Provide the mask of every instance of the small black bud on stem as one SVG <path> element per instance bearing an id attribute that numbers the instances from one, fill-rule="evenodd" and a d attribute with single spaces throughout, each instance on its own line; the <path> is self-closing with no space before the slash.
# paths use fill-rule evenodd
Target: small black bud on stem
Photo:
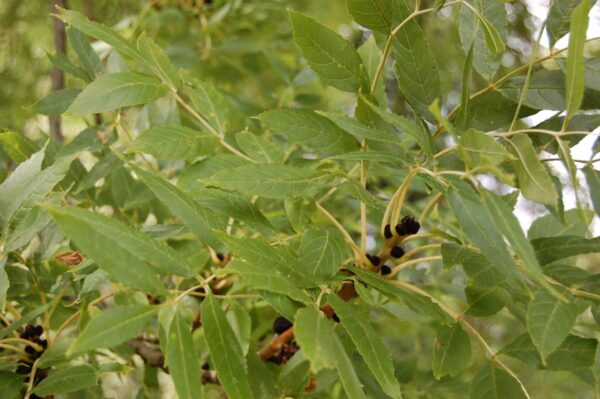
<path id="1" fill-rule="evenodd" d="M 404 251 L 401 247 L 397 246 L 393 248 L 392 248 L 390 252 L 390 255 L 394 258 L 401 258 L 405 253 Z"/>
<path id="2" fill-rule="evenodd" d="M 400 223 L 395 226 L 396 233 L 400 236 L 404 236 L 407 235 L 407 231 L 405 226 L 403 225 L 405 224 Z"/>
<path id="3" fill-rule="evenodd" d="M 392 272 L 391 268 L 387 265 L 383 265 L 380 269 L 381 276 L 382 275 L 388 275 Z"/>
<path id="4" fill-rule="evenodd" d="M 339 323 L 340 321 L 340 320 L 336 313 L 333 313 L 332 318 L 335 322 Z"/>
<path id="5" fill-rule="evenodd" d="M 273 331 L 278 334 L 281 334 L 293 326 L 293 324 L 288 320 L 284 317 L 279 317 L 274 321 L 273 326 Z"/>
<path id="6" fill-rule="evenodd" d="M 384 238 L 387 239 L 391 239 L 393 235 L 390 224 L 386 224 L 384 228 Z"/>
<path id="7" fill-rule="evenodd" d="M 420 228 L 420 224 L 414 217 L 410 216 L 405 216 L 402 220 L 401 222 L 404 226 L 407 234 L 417 234 Z"/>
<path id="8" fill-rule="evenodd" d="M 369 260 L 375 267 L 379 267 L 379 266 L 381 262 L 380 258 L 376 255 L 366 254 L 366 256 Z"/>

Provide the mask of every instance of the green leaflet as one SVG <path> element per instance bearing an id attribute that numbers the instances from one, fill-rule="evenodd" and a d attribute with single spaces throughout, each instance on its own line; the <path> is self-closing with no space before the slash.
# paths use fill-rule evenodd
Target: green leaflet
<path id="1" fill-rule="evenodd" d="M 523 391 L 518 381 L 507 372 L 489 361 L 479 371 L 472 380 L 469 392 L 469 399 L 476 399 L 503 398 L 520 399 L 526 399 L 527 397 Z"/>
<path id="2" fill-rule="evenodd" d="M 128 152 L 135 152 L 140 151 L 150 154 L 159 159 L 174 160 L 184 159 L 188 160 L 192 160 L 201 155 L 207 155 L 212 153 L 218 142 L 218 138 L 212 134 L 200 132 L 196 130 L 177 125 L 163 125 L 151 128 L 145 131 L 139 136 L 135 140 L 127 149 Z"/>
<path id="3" fill-rule="evenodd" d="M 384 391 L 393 398 L 401 398 L 400 387 L 394 373 L 394 366 L 390 355 L 389 350 L 377 336 L 377 332 L 373 328 L 368 321 L 361 317 L 354 306 L 344 301 L 335 295 L 330 295 L 327 301 L 332 305 L 341 321 L 342 325 L 356 346 L 358 351 L 381 386 Z"/>
<path id="4" fill-rule="evenodd" d="M 0 144 L 2 147 L 15 162 L 21 163 L 27 160 L 37 150 L 37 146 L 30 140 L 22 134 L 10 131 L 0 133 Z"/>
<path id="5" fill-rule="evenodd" d="M 180 84 L 180 77 L 178 69 L 174 66 L 160 47 L 143 32 L 139 37 L 137 41 L 137 48 L 140 54 L 144 59 L 146 65 L 153 71 L 156 76 L 160 78 L 162 82 L 169 85 L 173 88 L 178 88 Z"/>
<path id="6" fill-rule="evenodd" d="M 276 199 L 293 198 L 299 196 L 312 196 L 324 187 L 329 186 L 332 182 L 332 176 L 326 173 L 312 169 L 286 165 L 264 164 L 250 164 L 224 170 L 203 181 L 207 184 L 230 190 L 236 190 L 244 194 Z"/>
<path id="7" fill-rule="evenodd" d="M 0 373 L 0 396 L 5 399 L 17 399 L 21 395 L 22 385 L 24 381 L 26 376 L 21 375 L 7 371 L 1 370 Z"/>
<path id="8" fill-rule="evenodd" d="M 573 303 L 565 303 L 543 290 L 538 290 L 528 306 L 527 311 L 527 329 L 532 340 L 539 352 L 544 363 L 548 355 L 555 351 L 568 335 L 574 324 L 578 313 L 577 306 Z"/>
<path id="9" fill-rule="evenodd" d="M 332 113 L 323 112 L 322 114 L 332 121 L 347 132 L 359 139 L 363 139 L 379 141 L 381 142 L 395 144 L 402 144 L 401 138 L 399 135 L 367 126 L 358 121 L 346 116 Z"/>
<path id="10" fill-rule="evenodd" d="M 185 92 L 189 97 L 196 110 L 204 117 L 213 131 L 221 135 L 225 134 L 230 130 L 233 114 L 231 107 L 229 103 L 221 92 L 211 83 L 202 81 L 195 79 L 190 79 L 191 83 L 185 88 Z"/>
<path id="11" fill-rule="evenodd" d="M 599 172 L 590 166 L 585 166 L 582 170 L 585 176 L 590 192 L 591 199 L 595 210 L 597 214 L 600 214 L 600 176 Z"/>
<path id="12" fill-rule="evenodd" d="M 480 288 L 493 288 L 505 283 L 505 276 L 500 268 L 489 260 L 483 255 L 468 248 L 454 243 L 444 243 L 442 246 L 442 255 L 445 268 L 450 268 L 456 264 L 460 264 L 467 275 L 471 280 L 472 284 Z"/>
<path id="13" fill-rule="evenodd" d="M 343 262 L 347 258 L 349 253 L 347 245 L 340 233 L 332 230 L 324 230 L 308 229 L 303 232 L 298 261 L 298 267 L 306 274 L 311 276 L 320 281 L 326 282 L 336 274 Z"/>
<path id="14" fill-rule="evenodd" d="M 99 376 L 96 368 L 88 364 L 79 365 L 51 371 L 46 378 L 37 385 L 33 392 L 37 395 L 44 396 L 63 394 L 80 390 L 97 384 L 97 381 Z"/>
<path id="15" fill-rule="evenodd" d="M 294 325 L 296 338 L 303 350 L 306 356 L 311 361 L 311 368 L 316 371 L 325 368 L 336 368 L 338 376 L 347 395 L 351 399 L 359 399 L 366 398 L 362 390 L 361 384 L 348 355 L 329 321 L 323 313 L 312 307 L 308 307 L 299 310 L 296 315 Z"/>
<path id="16" fill-rule="evenodd" d="M 243 151 L 256 161 L 260 163 L 270 163 L 281 164 L 284 160 L 284 154 L 277 144 L 261 136 L 248 132 L 241 132 L 236 135 L 235 138 L 238 145 Z"/>
<path id="17" fill-rule="evenodd" d="M 345 91 L 356 92 L 363 82 L 361 75 L 361 60 L 355 48 L 347 41 L 335 32 L 321 24 L 312 18 L 290 9 L 289 14 L 294 33 L 294 40 L 311 67 L 319 76 L 324 84 L 332 86 Z"/>
<path id="18" fill-rule="evenodd" d="M 570 119 L 579 109 L 583 100 L 584 84 L 584 48 L 589 18 L 590 0 L 583 0 L 572 13 L 570 20 L 570 31 L 568 52 L 567 56 L 566 79 L 566 113 L 564 125 L 566 128 Z"/>
<path id="19" fill-rule="evenodd" d="M 70 353 L 78 353 L 100 348 L 109 348 L 120 344 L 135 336 L 158 313 L 159 307 L 143 305 L 130 305 L 117 307 L 105 310 L 90 320 L 68 351 Z"/>
<path id="20" fill-rule="evenodd" d="M 270 129 L 279 134 L 285 135 L 292 142 L 311 147 L 319 151 L 330 152 L 346 152 L 358 149 L 358 143 L 348 133 L 327 118 L 309 109 L 281 109 L 264 112 L 257 117 L 266 124 Z"/>
<path id="21" fill-rule="evenodd" d="M 77 96 L 81 93 L 81 89 L 68 88 L 51 92 L 50 94 L 36 102 L 33 106 L 33 109 L 37 112 L 45 115 L 54 116 L 63 114 L 73 102 Z"/>
<path id="22" fill-rule="evenodd" d="M 393 41 L 396 57 L 396 61 L 394 65 L 394 71 L 402 94 L 417 112 L 431 120 L 431 115 L 428 109 L 430 104 L 441 95 L 440 78 L 436 63 L 430 48 L 418 23 L 413 18 L 398 32 Z M 394 13 L 394 23 L 398 23 L 409 16 L 410 11 L 404 0 L 394 0 L 393 9 Z"/>
<path id="23" fill-rule="evenodd" d="M 456 376 L 469 365 L 471 357 L 471 348 L 469 336 L 463 329 L 459 323 L 456 323 L 452 326 L 442 326 L 438 329 L 436 341 L 434 345 L 432 364 L 432 369 L 435 377 L 439 379 L 446 375 Z"/>
<path id="24" fill-rule="evenodd" d="M 167 88 L 161 84 L 161 82 L 153 78 L 134 73 L 126 72 L 103 74 L 87 86 L 84 89 L 75 99 L 66 112 L 73 115 L 83 115 L 91 113 L 99 113 L 113 110 L 124 107 L 145 104 L 164 96 L 168 93 Z"/>
<path id="25" fill-rule="evenodd" d="M 242 350 L 233 330 L 227 321 L 226 317 L 219 303 L 210 292 L 202 302 L 201 314 L 203 327 L 205 336 L 211 356 L 212 361 L 219 375 L 219 379 L 229 398 L 234 399 L 245 399 L 253 397 L 251 389 L 248 381 L 248 375 L 246 361 Z"/>
<path id="26" fill-rule="evenodd" d="M 89 43 L 85 34 L 71 26 L 67 31 L 67 35 L 69 43 L 76 54 L 83 68 L 87 74 L 88 80 L 93 80 L 99 74 L 104 72 L 104 66 L 98 56 Z"/>
<path id="27" fill-rule="evenodd" d="M 188 323 L 183 314 L 183 310 L 182 305 L 179 305 L 174 313 L 169 330 L 166 354 L 166 359 L 169 369 L 169 373 L 173 379 L 174 384 L 179 398 L 186 399 L 203 398 L 202 391 L 200 366 L 191 331 L 191 323 Z"/>
<path id="28" fill-rule="evenodd" d="M 550 45 L 552 46 L 562 37 L 569 32 L 570 19 L 572 14 L 575 9 L 581 2 L 581 0 L 553 0 L 551 3 L 547 21 L 546 23 L 546 27 L 550 41 Z"/>
<path id="29" fill-rule="evenodd" d="M 582 237 L 574 236 L 560 236 L 558 237 L 551 237 L 539 238 L 532 240 L 532 244 L 536 252 L 536 255 L 541 265 L 545 265 L 556 261 L 562 259 L 582 254 L 593 253 L 600 252 L 600 236 L 593 239 L 586 239 Z"/>
<path id="30" fill-rule="evenodd" d="M 389 33 L 391 28 L 392 0 L 346 0 L 347 7 L 354 20 L 359 24 L 369 29 L 382 33 Z"/>
<path id="31" fill-rule="evenodd" d="M 516 171 L 520 189 L 525 197 L 537 202 L 553 206 L 557 206 L 558 198 L 554 186 L 549 174 L 544 166 L 540 161 L 538 155 L 534 149 L 530 138 L 524 134 L 516 134 L 509 139 L 512 144 L 509 148 L 514 155 L 519 159 L 513 163 Z"/>
<path id="32" fill-rule="evenodd" d="M 482 132 L 473 129 L 469 129 L 461 134 L 458 144 L 458 156 L 464 161 L 466 165 L 471 167 L 484 166 L 495 166 L 512 157 L 501 144 L 496 141 L 493 137 Z"/>

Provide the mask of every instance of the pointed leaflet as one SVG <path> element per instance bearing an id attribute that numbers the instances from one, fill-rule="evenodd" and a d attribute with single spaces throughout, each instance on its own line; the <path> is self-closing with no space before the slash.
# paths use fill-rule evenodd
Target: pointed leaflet
<path id="1" fill-rule="evenodd" d="M 242 349 L 219 303 L 209 291 L 202 304 L 201 311 L 202 324 L 212 361 L 218 373 L 220 382 L 221 382 L 225 391 L 229 399 L 246 399 L 252 397 L 252 392 L 248 380 L 247 366 Z"/>
<path id="2" fill-rule="evenodd" d="M 52 395 L 59 395 L 77 391 L 97 384 L 99 374 L 94 366 L 87 364 L 80 364 L 82 365 L 73 366 L 51 371 L 46 378 L 41 381 L 32 392 L 40 397 L 44 397 Z"/>
<path id="3" fill-rule="evenodd" d="M 263 241 L 258 239 L 242 238 L 235 237 L 224 234 L 219 234 L 220 239 L 227 245 L 234 256 L 244 260 L 248 263 L 255 265 L 271 273 L 288 279 L 296 285 L 302 287 L 318 287 L 319 281 L 299 267 L 298 267 L 296 258 L 286 246 L 274 247 Z"/>
<path id="4" fill-rule="evenodd" d="M 169 328 L 166 355 L 166 359 L 170 374 L 173 380 L 177 394 L 180 399 L 189 399 L 202 398 L 202 389 L 200 368 L 197 351 L 195 349 L 194 342 L 192 335 L 191 323 L 187 322 L 183 314 L 182 305 L 178 305 Z"/>
<path id="5" fill-rule="evenodd" d="M 134 73 L 126 72 L 119 72 L 102 75 L 87 86 L 84 89 L 75 99 L 66 112 L 75 115 L 83 115 L 91 113 L 99 113 L 113 110 L 124 107 L 145 104 L 164 96 L 168 93 L 167 88 L 159 81 L 154 78 Z"/>
<path id="6" fill-rule="evenodd" d="M 305 273 L 312 276 L 319 281 L 327 281 L 336 274 L 348 254 L 348 247 L 342 236 L 336 231 L 309 229 L 304 231 L 299 252 L 298 267 Z"/>
<path id="7" fill-rule="evenodd" d="M 69 350 L 70 353 L 77 353 L 100 348 L 108 348 L 116 346 L 137 335 L 144 326 L 158 313 L 159 307 L 155 306 L 139 305 L 121 306 L 105 310 L 100 313 L 89 321 L 85 328 L 81 332 Z"/>
<path id="8" fill-rule="evenodd" d="M 444 267 L 449 268 L 459 263 L 470 280 L 469 283 L 479 288 L 493 288 L 505 283 L 505 276 L 501 269 L 480 253 L 466 247 L 453 243 L 444 243 L 441 250 L 443 259 Z"/>
<path id="9" fill-rule="evenodd" d="M 356 346 L 359 353 L 385 392 L 392 397 L 396 398 L 401 396 L 399 384 L 394 375 L 394 367 L 389 349 L 384 344 L 368 321 L 363 318 L 356 310 L 354 306 L 344 301 L 335 295 L 330 295 L 328 301 L 332 305 L 341 321 L 342 325 Z"/>
<path id="10" fill-rule="evenodd" d="M 556 298 L 544 290 L 538 290 L 528 306 L 526 318 L 527 322 L 527 329 L 532 340 L 539 352 L 543 361 L 553 352 L 557 349 L 568 335 L 575 322 L 578 312 L 576 303 L 565 303 Z"/>
<path id="11" fill-rule="evenodd" d="M 18 163 L 21 163 L 27 160 L 37 149 L 37 145 L 22 134 L 10 131 L 0 133 L 0 145 L 13 160 Z"/>
<path id="12" fill-rule="evenodd" d="M 162 178 L 145 171 L 134 165 L 128 164 L 154 194 L 173 214 L 179 218 L 181 222 L 206 243 L 212 247 L 218 247 L 219 243 L 218 238 L 212 233 L 211 227 L 216 227 L 217 222 L 213 213 L 210 209 L 205 208 L 198 203 L 194 201 L 192 197 L 175 186 Z"/>
<path id="13" fill-rule="evenodd" d="M 359 24 L 369 29 L 382 33 L 389 33 L 391 28 L 392 0 L 346 0 L 347 7 L 354 20 Z"/>
<path id="14" fill-rule="evenodd" d="M 58 18 L 71 25 L 80 31 L 90 36 L 103 41 L 110 45 L 123 55 L 144 63 L 145 61 L 144 57 L 124 38 L 114 30 L 103 25 L 89 20 L 79 12 L 60 8 Z"/>
<path id="15" fill-rule="evenodd" d="M 201 155 L 207 155 L 211 153 L 217 145 L 218 139 L 215 135 L 201 132 L 183 126 L 175 125 L 163 125 L 150 128 L 137 137 L 133 143 L 127 149 L 128 152 L 141 151 L 150 154 L 159 159 L 174 160 L 192 160 Z"/>
<path id="16" fill-rule="evenodd" d="M 96 76 L 104 71 L 104 66 L 96 53 L 89 43 L 85 34 L 71 26 L 67 31 L 67 35 L 70 46 L 75 52 L 80 61 L 83 68 L 86 72 L 89 80 L 93 80 Z"/>
<path id="17" fill-rule="evenodd" d="M 0 370 L 0 397 L 7 399 L 16 399 L 22 396 L 22 392 L 23 383 L 26 377 L 26 376 L 3 370 Z"/>
<path id="18" fill-rule="evenodd" d="M 396 54 L 395 59 L 394 70 L 400 90 L 408 102 L 420 114 L 430 117 L 429 106 L 441 93 L 439 72 L 433 55 L 422 30 L 417 22 L 413 19 L 406 23 L 395 36 L 393 43 Z M 399 23 L 408 17 L 411 13 L 404 0 L 394 0 L 394 23 Z"/>
<path id="19" fill-rule="evenodd" d="M 495 140 L 494 137 L 473 129 L 469 129 L 461 134 L 458 144 L 458 155 L 469 167 L 486 166 L 495 166 L 512 157 L 502 145 Z"/>
<path id="20" fill-rule="evenodd" d="M 326 112 L 320 112 L 326 117 L 338 126 L 359 139 L 365 139 L 397 144 L 402 144 L 402 140 L 400 136 L 394 133 L 370 127 L 356 120 L 344 115 L 337 114 Z"/>
<path id="21" fill-rule="evenodd" d="M 525 197 L 533 201 L 553 206 L 557 205 L 558 198 L 552 181 L 549 174 L 544 166 L 539 159 L 538 155 L 535 151 L 530 138 L 524 134 L 516 134 L 509 139 L 512 144 L 509 148 L 512 150 L 513 154 L 517 156 L 518 160 L 513 163 L 519 183 L 519 187 Z"/>
<path id="22" fill-rule="evenodd" d="M 270 129 L 279 134 L 286 135 L 291 142 L 311 147 L 319 151 L 334 152 L 346 152 L 358 149 L 358 142 L 345 131 L 330 120 L 309 109 L 281 109 L 264 112 L 257 117 L 266 124 Z"/>
<path id="23" fill-rule="evenodd" d="M 505 275 L 517 280 L 521 280 L 521 277 L 510 253 L 509 253 L 495 222 L 481 201 L 469 186 L 460 182 L 455 182 L 447 195 L 450 207 L 459 223 L 462 227 L 466 236 L 481 250 L 483 254 L 501 270 Z"/>
<path id="24" fill-rule="evenodd" d="M 473 9 L 465 5 L 461 7 L 460 21 L 459 30 L 463 51 L 467 54 L 472 46 L 473 56 L 473 65 L 477 72 L 487 80 L 491 81 L 497 70 L 500 64 L 504 43 L 508 37 L 507 15 L 505 6 L 502 2 L 496 1 L 475 0 L 472 5 Z"/>
<path id="25" fill-rule="evenodd" d="M 582 0 L 580 4 L 576 7 L 571 16 L 569 43 L 567 59 L 566 78 L 566 112 L 565 121 L 563 125 L 566 128 L 571 117 L 579 110 L 583 98 L 584 86 L 584 48 L 589 18 L 590 0 Z"/>
<path id="26" fill-rule="evenodd" d="M 523 389 L 517 380 L 506 371 L 496 366 L 494 363 L 488 362 L 475 376 L 470 384 L 469 395 L 469 399 L 483 399 L 496 398 L 525 399 L 530 397 L 524 393 Z"/>
<path id="27" fill-rule="evenodd" d="M 600 212 L 600 173 L 588 165 L 582 169 L 585 176 L 590 191 L 590 195 L 594 209 L 598 215 Z"/>
<path id="28" fill-rule="evenodd" d="M 574 236 L 561 236 L 559 237 L 552 237 L 540 238 L 532 240 L 532 244 L 535 249 L 537 258 L 542 266 L 556 261 L 562 259 L 582 254 L 592 253 L 596 253 L 600 252 L 600 236 L 589 240 L 582 237 Z"/>
<path id="29" fill-rule="evenodd" d="M 452 326 L 442 326 L 438 329 L 436 341 L 434 345 L 432 364 L 432 370 L 435 378 L 439 379 L 446 375 L 453 377 L 469 366 L 471 355 L 471 347 L 469 337 L 458 322 Z"/>
<path id="30" fill-rule="evenodd" d="M 330 85 L 344 91 L 356 92 L 361 84 L 361 60 L 355 48 L 337 33 L 313 19 L 290 9 L 289 14 L 294 33 L 294 40 L 301 50 L 308 63 L 326 85 Z"/>
<path id="31" fill-rule="evenodd" d="M 551 3 L 546 26 L 550 41 L 550 45 L 553 47 L 556 42 L 567 33 L 569 32 L 569 28 L 571 15 L 575 9 L 581 2 L 581 0 L 553 0 Z"/>
<path id="32" fill-rule="evenodd" d="M 330 322 L 322 312 L 312 307 L 308 307 L 299 310 L 296 315 L 294 326 L 294 330 L 296 339 L 311 363 L 311 368 L 316 371 L 326 368 L 330 368 L 335 367 L 338 373 L 338 378 L 340 379 L 346 393 L 350 399 L 361 399 L 366 398 L 364 394 L 356 372 L 341 342 L 337 336 Z"/>
<path id="33" fill-rule="evenodd" d="M 42 201 L 55 185 L 61 181 L 66 174 L 74 156 L 68 156 L 59 158 L 51 165 L 42 170 L 41 169 L 45 148 L 32 155 L 27 161 L 19 165 L 12 173 L 9 177 L 4 180 L 0 186 L 0 223 L 5 227 L 9 224 L 14 217 L 23 214 L 32 208 L 37 202 Z"/>
<path id="34" fill-rule="evenodd" d="M 138 231 L 117 220 L 84 209 L 56 207 L 46 204 L 44 208 L 55 220 L 66 235 L 72 239 L 85 255 L 89 256 L 105 271 L 115 280 L 136 288 L 144 289 L 162 295 L 166 290 L 156 273 L 188 275 L 189 271 L 186 262 L 163 244 L 159 244 Z"/>
<path id="35" fill-rule="evenodd" d="M 140 54 L 144 59 L 146 65 L 165 83 L 176 89 L 180 84 L 180 78 L 178 70 L 171 62 L 160 47 L 143 32 L 137 40 L 137 48 Z"/>
<path id="36" fill-rule="evenodd" d="M 312 196 L 325 187 L 329 186 L 332 181 L 332 176 L 324 172 L 313 169 L 286 165 L 264 164 L 249 164 L 224 170 L 204 180 L 208 184 L 230 190 L 236 190 L 244 194 L 268 198 L 279 199 L 293 198 L 299 196 Z"/>
<path id="37" fill-rule="evenodd" d="M 73 102 L 77 96 L 81 93 L 81 89 L 67 88 L 52 92 L 48 95 L 38 101 L 33 105 L 33 109 L 37 112 L 45 115 L 56 116 L 63 114 Z"/>
<path id="38" fill-rule="evenodd" d="M 251 132 L 241 132 L 236 135 L 235 138 L 238 145 L 246 154 L 259 163 L 270 163 L 281 164 L 284 160 L 284 154 L 283 152 L 274 140 L 265 138 Z"/>
<path id="39" fill-rule="evenodd" d="M 195 79 L 190 79 L 189 86 L 186 86 L 185 91 L 197 111 L 206 119 L 208 123 L 218 134 L 222 135 L 230 130 L 232 118 L 232 110 L 229 103 L 221 92 L 211 83 L 202 81 Z"/>

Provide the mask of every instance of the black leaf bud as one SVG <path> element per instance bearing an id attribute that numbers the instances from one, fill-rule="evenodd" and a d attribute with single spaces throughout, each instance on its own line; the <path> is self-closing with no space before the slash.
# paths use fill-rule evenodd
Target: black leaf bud
<path id="1" fill-rule="evenodd" d="M 398 235 L 401 236 L 407 235 L 407 230 L 404 224 L 400 223 L 395 226 L 395 229 Z"/>
<path id="2" fill-rule="evenodd" d="M 388 275 L 392 272 L 391 268 L 387 265 L 383 265 L 380 269 L 381 276 L 382 275 Z"/>
<path id="3" fill-rule="evenodd" d="M 377 267 L 379 266 L 381 262 L 380 258 L 376 255 L 372 255 L 368 254 L 366 256 L 373 265 Z"/>
<path id="4" fill-rule="evenodd" d="M 392 248 L 390 252 L 390 255 L 394 258 L 401 258 L 404 254 L 405 253 L 403 249 L 401 247 L 397 246 L 393 248 Z"/>
<path id="5" fill-rule="evenodd" d="M 333 313 L 332 318 L 335 322 L 339 323 L 340 321 L 340 320 L 336 313 Z"/>
<path id="6" fill-rule="evenodd" d="M 273 331 L 278 334 L 281 334 L 293 326 L 293 323 L 292 323 L 284 317 L 279 317 L 274 321 L 273 326 Z"/>
<path id="7" fill-rule="evenodd" d="M 389 239 L 392 238 L 393 235 L 390 224 L 386 224 L 384 228 L 384 235 L 385 239 Z"/>

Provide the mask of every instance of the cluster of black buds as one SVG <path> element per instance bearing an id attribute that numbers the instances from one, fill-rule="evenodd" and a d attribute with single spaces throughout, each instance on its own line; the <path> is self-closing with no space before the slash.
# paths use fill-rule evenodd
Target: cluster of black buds
<path id="1" fill-rule="evenodd" d="M 417 234 L 420 229 L 420 224 L 413 216 L 407 215 L 402 219 L 400 223 L 395 226 L 394 230 L 398 236 L 403 236 Z M 394 236 L 391 225 L 387 224 L 384 228 L 384 237 L 389 240 Z"/>
<path id="2" fill-rule="evenodd" d="M 36 346 L 28 345 L 25 346 L 24 351 L 28 354 L 27 358 L 20 361 L 15 371 L 17 374 L 28 375 L 32 372 L 33 364 L 43 353 L 47 347 L 47 341 L 41 337 L 45 331 L 41 325 L 32 326 L 34 325 L 27 325 L 21 333 L 20 338 L 24 339 L 36 344 Z M 38 369 L 33 380 L 36 385 L 46 377 L 48 373 L 48 369 Z M 30 398 L 38 398 L 34 395 L 31 395 Z"/>
<path id="3" fill-rule="evenodd" d="M 404 249 L 398 245 L 402 238 L 406 236 L 416 234 L 420 229 L 420 224 L 413 216 L 405 216 L 394 228 L 389 224 L 385 225 L 384 230 L 384 237 L 386 240 L 386 249 L 379 255 L 366 254 L 367 258 L 374 267 L 377 268 L 381 275 L 389 275 L 392 271 L 391 267 L 385 264 L 385 261 L 390 257 L 397 259 L 402 257 L 405 253 Z"/>

